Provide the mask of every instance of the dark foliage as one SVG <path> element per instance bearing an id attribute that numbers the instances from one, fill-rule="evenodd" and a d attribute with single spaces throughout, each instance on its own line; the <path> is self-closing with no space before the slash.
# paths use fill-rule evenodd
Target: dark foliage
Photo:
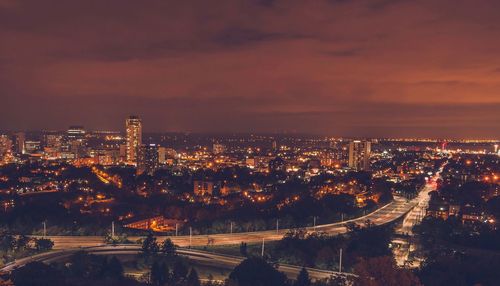
<path id="1" fill-rule="evenodd" d="M 229 276 L 229 279 L 234 282 L 239 286 L 282 286 L 286 285 L 287 281 L 286 276 L 282 273 L 277 270 L 271 265 L 265 261 L 259 258 L 249 258 L 245 260 L 233 270 Z"/>

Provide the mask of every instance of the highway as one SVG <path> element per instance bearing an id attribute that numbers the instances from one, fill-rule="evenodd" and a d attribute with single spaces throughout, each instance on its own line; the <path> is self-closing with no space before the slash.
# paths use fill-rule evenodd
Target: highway
<path id="1" fill-rule="evenodd" d="M 440 175 L 444 167 L 442 167 L 432 178 L 431 177 L 415 199 L 416 203 L 415 207 L 406 214 L 401 225 L 395 229 L 395 233 L 411 237 L 413 236 L 413 227 L 421 222 L 421 221 L 425 216 L 426 209 L 428 208 L 430 198 L 429 193 L 437 189 L 437 180 L 441 178 Z M 394 256 L 398 266 L 405 266 L 410 259 L 409 254 L 415 250 L 415 245 L 410 244 L 407 239 L 395 239 L 392 241 L 400 247 L 394 249 Z M 420 262 L 414 261 L 412 267 L 418 267 Z"/>
<path id="2" fill-rule="evenodd" d="M 263 240 L 268 241 L 274 241 L 282 239 L 289 229 L 281 229 L 278 231 L 275 230 L 239 233 L 230 233 L 207 235 L 194 235 L 190 237 L 189 235 L 179 236 L 157 236 L 159 243 L 169 237 L 178 246 L 182 247 L 216 245 L 223 245 L 240 244 L 241 242 L 252 243 L 262 243 Z M 336 223 L 328 224 L 307 228 L 308 232 L 319 231 L 324 232 L 330 235 L 342 234 L 347 232 L 345 224 L 350 222 L 360 224 L 364 224 L 367 220 L 376 225 L 382 225 L 390 223 L 402 217 L 418 204 L 418 200 L 416 199 L 409 201 L 400 197 L 396 197 L 394 201 L 364 216 L 354 219 Z M 91 247 L 103 245 L 105 240 L 100 236 L 48 236 L 54 243 L 54 249 L 65 249 L 83 247 Z M 144 237 L 134 236 L 127 239 L 134 242 Z"/>
<path id="3" fill-rule="evenodd" d="M 55 242 L 53 251 L 18 260 L 5 266 L 0 272 L 9 272 L 32 261 L 38 261 L 49 262 L 62 260 L 81 250 L 91 253 L 106 255 L 135 254 L 140 252 L 140 245 L 129 245 L 113 246 L 104 244 L 103 236 L 47 236 Z M 167 238 L 171 238 L 174 243 L 179 247 L 240 244 L 241 242 L 252 243 L 260 243 L 264 241 L 274 241 L 282 239 L 289 229 L 239 233 L 230 233 L 210 235 L 174 236 L 160 236 L 156 238 L 160 242 Z M 324 232 L 330 235 L 337 235 L 347 232 L 346 223 L 364 224 L 368 221 L 375 225 L 382 225 L 390 223 L 402 217 L 416 206 L 419 202 L 420 196 L 410 201 L 400 197 L 395 197 L 394 201 L 362 217 L 341 222 L 316 226 L 307 229 L 308 232 Z M 184 255 L 197 262 L 223 268 L 232 269 L 242 261 L 243 257 L 237 257 L 205 252 L 197 250 L 179 248 L 179 254 Z M 278 269 L 294 279 L 301 268 L 296 266 L 286 265 L 280 265 Z M 308 269 L 312 278 L 317 279 L 325 278 L 338 273 L 314 269 Z M 128 237 L 132 241 L 136 241 L 144 237 Z"/>
<path id="4" fill-rule="evenodd" d="M 37 255 L 17 260 L 13 263 L 8 264 L 4 268 L 0 269 L 0 272 L 9 272 L 15 269 L 23 266 L 28 263 L 36 261 L 48 263 L 62 261 L 79 251 L 84 250 L 88 253 L 99 255 L 136 255 L 142 252 L 140 245 L 120 245 L 116 246 L 106 245 L 97 247 L 83 248 L 78 248 L 58 250 Z M 179 248 L 177 251 L 179 255 L 185 256 L 197 264 L 205 265 L 230 270 L 240 264 L 244 257 L 233 256 L 217 254 L 198 250 Z M 350 276 L 353 274 L 345 273 L 341 273 L 311 268 L 307 268 L 311 278 L 315 280 L 328 278 L 334 275 Z M 302 267 L 280 264 L 277 269 L 284 273 L 291 279 L 295 279 L 300 271 Z"/>

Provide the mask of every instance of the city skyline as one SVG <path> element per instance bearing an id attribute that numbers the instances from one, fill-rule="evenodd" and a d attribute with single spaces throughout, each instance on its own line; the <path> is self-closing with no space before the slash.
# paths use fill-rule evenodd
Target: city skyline
<path id="1" fill-rule="evenodd" d="M 500 23 L 498 0 L 219 0 L 215 1 L 133 0 L 0 0 L 0 286 L 255 286 L 408 286 L 497 285 L 500 278 Z"/>
<path id="2" fill-rule="evenodd" d="M 192 4 L 166 1 L 153 1 L 146 6 L 132 0 L 86 5 L 56 0 L 49 2 L 8 0 L 0 3 L 0 78 L 0 129 L 18 130 L 63 129 L 74 122 L 91 130 L 102 129 L 122 130 L 122 118 L 137 113 L 145 123 L 145 131 L 204 132 L 306 133 L 336 136 L 373 137 L 498 138 L 500 117 L 500 59 L 496 51 L 500 43 L 497 36 L 500 25 L 497 14 L 499 2 L 482 0 L 481 4 L 463 1 L 318 1 L 311 3 L 296 1 L 223 1 L 215 5 L 200 0 Z"/>

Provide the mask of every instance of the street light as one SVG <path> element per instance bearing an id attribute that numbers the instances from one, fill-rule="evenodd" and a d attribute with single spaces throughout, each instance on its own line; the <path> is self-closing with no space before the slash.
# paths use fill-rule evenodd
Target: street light
<path id="1" fill-rule="evenodd" d="M 46 221 L 43 221 L 43 236 L 45 239 L 46 235 Z"/>
<path id="2" fill-rule="evenodd" d="M 190 229 L 189 244 L 189 248 L 191 248 L 192 244 L 192 227 L 188 228 Z"/>
<path id="3" fill-rule="evenodd" d="M 339 273 L 342 273 L 342 248 L 340 249 L 339 258 Z"/>
<path id="4" fill-rule="evenodd" d="M 261 256 L 262 257 L 264 257 L 265 241 L 265 238 L 263 236 L 262 241 Z"/>

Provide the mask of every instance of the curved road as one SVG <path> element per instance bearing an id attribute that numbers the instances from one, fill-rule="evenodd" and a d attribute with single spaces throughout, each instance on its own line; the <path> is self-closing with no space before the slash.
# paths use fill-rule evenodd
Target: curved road
<path id="1" fill-rule="evenodd" d="M 274 241 L 282 239 L 289 229 L 280 229 L 278 232 L 275 230 L 251 232 L 218 234 L 208 235 L 194 235 L 191 237 L 187 235 L 181 236 L 158 236 L 157 238 L 160 242 L 169 237 L 176 245 L 181 247 L 198 246 L 240 244 L 241 242 L 252 243 L 261 243 L 263 240 L 268 241 Z M 376 225 L 382 225 L 390 223 L 400 218 L 410 211 L 414 206 L 418 204 L 418 200 L 407 201 L 406 199 L 397 196 L 394 201 L 382 207 L 367 215 L 354 219 L 341 222 L 316 226 L 316 228 L 311 227 L 306 229 L 310 232 L 317 231 L 325 232 L 331 236 L 348 232 L 345 224 L 350 222 L 360 224 L 364 224 L 367 220 Z M 91 247 L 104 245 L 104 239 L 100 236 L 48 236 L 54 243 L 54 249 L 64 249 L 80 247 Z M 144 237 L 135 236 L 128 239 L 134 242 Z"/>
<path id="2" fill-rule="evenodd" d="M 86 248 L 79 248 L 59 250 L 43 253 L 38 255 L 17 260 L 0 269 L 1 272 L 10 272 L 31 262 L 38 261 L 48 263 L 59 261 L 66 259 L 77 252 L 83 250 L 88 253 L 99 255 L 134 255 L 142 253 L 141 245 L 119 245 L 115 246 L 107 245 L 103 246 Z M 191 260 L 199 264 L 218 267 L 223 269 L 232 270 L 246 258 L 242 257 L 217 254 L 198 250 L 186 249 L 177 249 L 178 254 L 187 257 Z M 307 268 L 311 278 L 316 280 L 328 278 L 334 275 L 350 276 L 353 274 L 345 273 L 341 273 L 330 271 L 311 268 Z M 279 264 L 277 269 L 284 273 L 291 279 L 295 279 L 301 270 L 301 267 L 283 264 Z"/>
<path id="3" fill-rule="evenodd" d="M 101 236 L 48 236 L 55 243 L 53 251 L 18 260 L 5 266 L 0 272 L 9 272 L 30 262 L 37 261 L 50 262 L 66 258 L 78 251 L 84 250 L 90 253 L 111 255 L 128 254 L 136 254 L 140 252 L 140 245 L 115 246 L 105 245 Z M 283 229 L 278 231 L 265 231 L 225 234 L 182 236 L 163 236 L 157 237 L 158 241 L 162 241 L 167 238 L 171 238 L 174 243 L 181 247 L 194 246 L 239 244 L 243 242 L 250 243 L 258 243 L 264 241 L 273 241 L 282 239 L 289 229 Z M 364 224 L 367 220 L 376 225 L 382 225 L 390 223 L 402 217 L 418 204 L 417 198 L 410 201 L 397 196 L 392 202 L 367 215 L 354 219 L 341 222 L 316 226 L 306 229 L 310 232 L 319 231 L 332 235 L 347 233 L 346 223 Z M 179 254 L 184 255 L 195 261 L 223 268 L 232 269 L 242 261 L 243 257 L 229 256 L 189 249 L 179 249 Z M 336 275 L 353 275 L 315 269 L 308 269 L 312 278 L 321 279 Z M 289 278 L 295 278 L 302 267 L 287 265 L 280 265 L 279 270 L 285 273 Z M 128 237 L 134 242 L 144 237 Z"/>

